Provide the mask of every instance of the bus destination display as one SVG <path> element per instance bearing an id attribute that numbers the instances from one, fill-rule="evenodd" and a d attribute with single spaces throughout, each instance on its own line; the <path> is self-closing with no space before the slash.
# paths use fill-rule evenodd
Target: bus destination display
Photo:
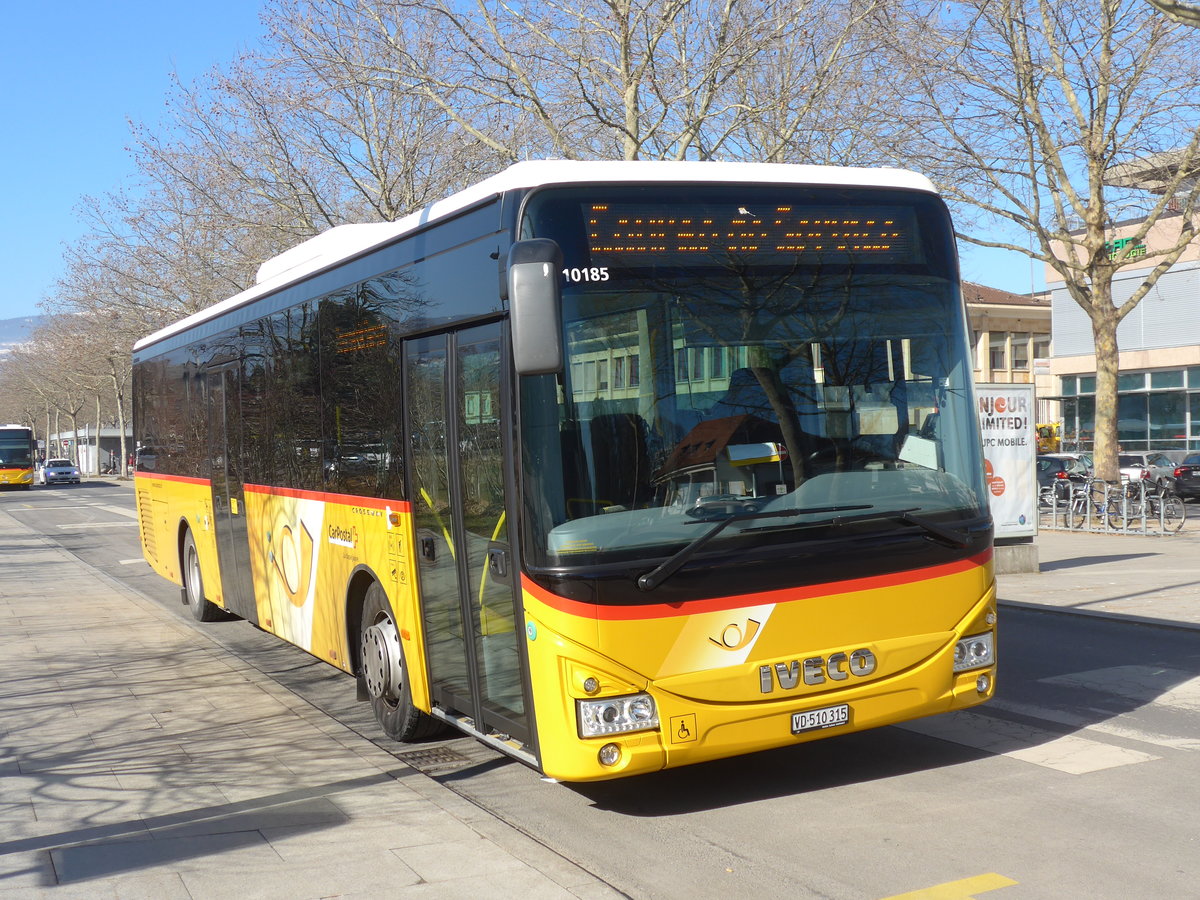
<path id="1" fill-rule="evenodd" d="M 700 265 L 730 262 L 770 265 L 829 262 L 920 263 L 911 210 L 901 207 L 850 207 L 782 205 L 749 206 L 673 203 L 669 204 L 589 203 L 584 209 L 592 265 L 622 268 L 659 264 Z"/>

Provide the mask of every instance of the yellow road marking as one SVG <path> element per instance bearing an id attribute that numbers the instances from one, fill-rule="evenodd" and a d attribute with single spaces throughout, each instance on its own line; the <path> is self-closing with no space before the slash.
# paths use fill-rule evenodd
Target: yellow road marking
<path id="1" fill-rule="evenodd" d="M 997 874 L 990 873 L 886 898 L 883 900 L 973 900 L 976 894 L 985 893 L 996 889 L 1014 885 L 1018 882 Z"/>

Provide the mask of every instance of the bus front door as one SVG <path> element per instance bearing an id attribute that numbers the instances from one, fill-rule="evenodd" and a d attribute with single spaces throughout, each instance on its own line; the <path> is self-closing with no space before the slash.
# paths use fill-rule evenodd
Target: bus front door
<path id="1" fill-rule="evenodd" d="M 253 623 L 258 621 L 254 594 L 245 509 L 243 480 L 241 471 L 243 462 L 238 401 L 238 374 L 236 366 L 228 366 L 208 373 L 208 419 L 214 518 L 224 605 L 226 609 Z"/>
<path id="2" fill-rule="evenodd" d="M 476 732 L 505 734 L 529 744 L 530 738 L 521 619 L 506 511 L 507 453 L 511 453 L 502 424 L 508 416 L 500 324 L 496 323 L 410 342 L 406 349 L 406 399 L 419 582 L 429 675 L 434 704 L 449 712 L 469 717 Z"/>

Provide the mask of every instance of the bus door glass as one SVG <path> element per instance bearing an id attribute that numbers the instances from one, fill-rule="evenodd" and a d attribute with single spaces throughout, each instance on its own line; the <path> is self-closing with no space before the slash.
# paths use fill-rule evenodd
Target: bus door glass
<path id="1" fill-rule="evenodd" d="M 258 621 L 254 596 L 246 519 L 242 468 L 243 460 L 238 414 L 238 375 L 236 367 L 228 366 L 208 373 L 208 417 L 214 520 L 218 543 L 219 563 L 225 608 L 253 623 Z"/>
<path id="2" fill-rule="evenodd" d="M 422 608 L 426 634 L 428 666 L 435 703 L 473 717 L 479 731 L 496 730 L 528 742 L 530 737 L 526 710 L 518 608 L 505 502 L 506 470 L 502 404 L 506 403 L 502 382 L 500 325 L 492 324 L 410 343 L 407 356 L 407 402 L 413 479 L 412 492 Z"/>

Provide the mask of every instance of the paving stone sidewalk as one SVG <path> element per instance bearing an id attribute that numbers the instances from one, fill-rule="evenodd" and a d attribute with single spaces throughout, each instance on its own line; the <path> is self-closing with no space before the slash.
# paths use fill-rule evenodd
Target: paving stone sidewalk
<path id="1" fill-rule="evenodd" d="M 623 896 L 598 879 L 378 748 L 233 657 L 197 630 L 27 529 L 0 510 L 0 898 L 328 898 L 607 898 Z"/>
<path id="2" fill-rule="evenodd" d="M 1173 535 L 1114 535 L 1059 531 L 1042 531 L 1036 539 L 1040 560 L 1040 573 L 998 576 L 998 593 L 1002 604 L 1025 605 L 1086 615 L 1099 615 L 1200 629 L 1200 503 L 1187 504 L 1188 521 L 1183 531 Z"/>

